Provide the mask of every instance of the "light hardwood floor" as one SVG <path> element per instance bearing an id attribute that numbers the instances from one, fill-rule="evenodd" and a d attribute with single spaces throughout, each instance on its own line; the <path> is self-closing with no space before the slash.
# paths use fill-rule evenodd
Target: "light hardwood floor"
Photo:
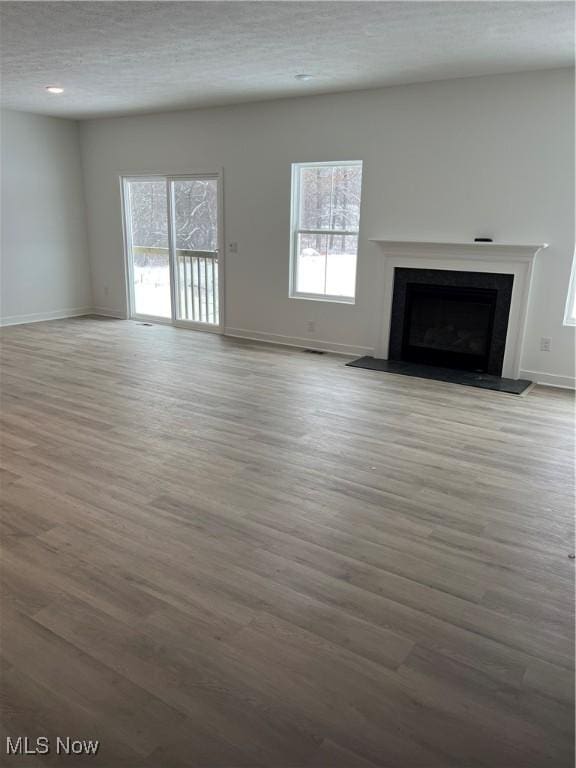
<path id="1" fill-rule="evenodd" d="M 6 765 L 78 765 L 150 768 L 441 768 L 570 768 L 573 764 L 573 601 L 574 593 L 572 465 L 573 457 L 573 402 L 569 392 L 540 388 L 519 397 L 344 367 L 345 360 L 160 326 L 85 318 L 9 328 L 2 331 L 2 594 L 1 658 L 2 734 L 100 739 L 97 757 L 5 757 Z"/>

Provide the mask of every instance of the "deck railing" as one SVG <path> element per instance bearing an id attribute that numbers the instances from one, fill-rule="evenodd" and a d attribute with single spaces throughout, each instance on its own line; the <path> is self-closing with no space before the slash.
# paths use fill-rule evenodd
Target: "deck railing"
<path id="1" fill-rule="evenodd" d="M 218 251 L 212 251 L 176 249 L 176 262 L 177 276 L 176 287 L 178 307 L 177 315 L 178 319 L 213 324 L 218 324 L 219 320 L 218 257 Z M 139 246 L 132 246 L 136 267 L 154 266 L 154 261 L 159 257 L 168 258 L 168 248 L 155 248 Z"/>

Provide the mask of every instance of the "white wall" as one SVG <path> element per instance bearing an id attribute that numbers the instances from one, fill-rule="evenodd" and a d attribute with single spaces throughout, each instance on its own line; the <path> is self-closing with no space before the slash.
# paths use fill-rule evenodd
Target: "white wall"
<path id="1" fill-rule="evenodd" d="M 574 244 L 574 93 L 573 70 L 557 70 L 446 81 L 362 92 L 175 113 L 89 121 L 81 125 L 95 306 L 121 314 L 126 310 L 118 175 L 123 173 L 178 172 L 224 169 L 225 240 L 239 242 L 239 254 L 226 254 L 226 328 L 324 342 L 360 351 L 372 351 L 377 343 L 380 322 L 379 305 L 381 294 L 378 247 L 368 242 L 371 237 L 468 240 L 483 234 L 502 241 L 549 242 L 550 248 L 538 257 L 522 369 L 550 382 L 565 383 L 574 376 L 574 333 L 561 324 Z M 363 159 L 364 175 L 357 300 L 356 306 L 288 299 L 290 164 L 294 161 Z M 552 337 L 552 352 L 539 352 L 541 336 Z M 307 333 L 307 321 L 316 320 L 316 334 Z"/>
<path id="2" fill-rule="evenodd" d="M 0 323 L 23 322 L 77 314 L 89 311 L 92 305 L 78 126 L 72 121 L 3 110 L 1 117 L 1 255 Z"/>

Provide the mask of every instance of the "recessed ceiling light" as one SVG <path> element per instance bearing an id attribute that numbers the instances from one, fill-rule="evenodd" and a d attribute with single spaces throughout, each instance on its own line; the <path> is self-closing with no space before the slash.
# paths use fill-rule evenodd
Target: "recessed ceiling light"
<path id="1" fill-rule="evenodd" d="M 307 81 L 313 79 L 313 75 L 304 73 L 300 73 L 302 74 L 297 74 L 295 75 L 295 79 L 301 81 Z"/>
<path id="2" fill-rule="evenodd" d="M 60 94 L 64 92 L 64 88 L 57 86 L 48 86 L 44 89 L 48 92 L 52 94 Z"/>

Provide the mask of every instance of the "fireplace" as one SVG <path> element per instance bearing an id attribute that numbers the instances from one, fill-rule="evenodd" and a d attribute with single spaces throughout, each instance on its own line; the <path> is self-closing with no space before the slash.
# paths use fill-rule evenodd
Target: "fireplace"
<path id="1" fill-rule="evenodd" d="M 521 395 L 532 383 L 521 375 L 522 348 L 534 259 L 548 245 L 515 243 L 396 240 L 373 238 L 382 254 L 382 302 L 380 316 L 380 336 L 374 352 L 346 364 L 351 367 L 453 383 Z"/>
<path id="2" fill-rule="evenodd" d="M 388 359 L 501 375 L 502 370 L 514 276 L 506 274 L 447 270 L 398 268 L 394 269 L 394 286 Z"/>

